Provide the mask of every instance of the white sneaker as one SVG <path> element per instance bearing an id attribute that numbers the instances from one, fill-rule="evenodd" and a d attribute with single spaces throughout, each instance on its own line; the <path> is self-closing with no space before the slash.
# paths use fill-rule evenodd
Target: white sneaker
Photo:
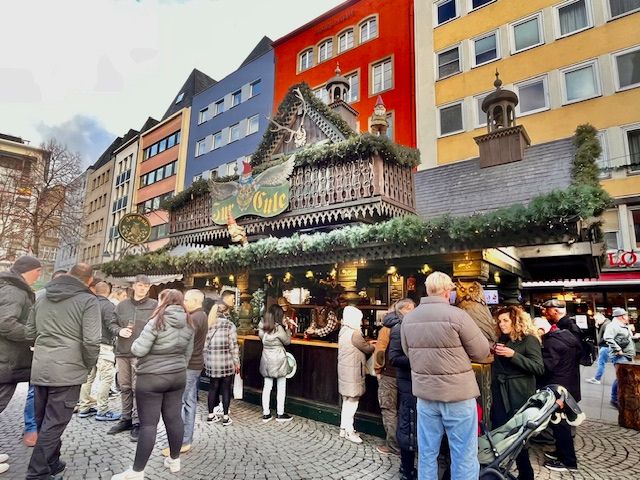
<path id="1" fill-rule="evenodd" d="M 345 433 L 345 439 L 357 444 L 359 444 L 363 442 L 363 441 L 360 437 L 357 432 L 353 431 L 351 432 Z"/>
<path id="2" fill-rule="evenodd" d="M 587 378 L 585 381 L 588 383 L 598 385 L 602 384 L 601 383 L 601 381 L 594 378 Z"/>
<path id="3" fill-rule="evenodd" d="M 111 477 L 111 480 L 144 480 L 144 471 L 140 472 L 136 472 L 131 468 L 124 472 Z"/>
<path id="4" fill-rule="evenodd" d="M 344 438 L 346 433 L 345 429 L 344 428 L 340 428 L 339 436 L 340 438 Z"/>
<path id="5" fill-rule="evenodd" d="M 181 467 L 181 465 L 180 458 L 174 459 L 167 457 L 164 461 L 164 466 L 168 468 L 169 468 L 171 473 L 176 473 L 180 471 Z"/>
<path id="6" fill-rule="evenodd" d="M 0 454 L 0 463 L 5 463 L 9 458 L 10 457 L 6 454 Z"/>
<path id="7" fill-rule="evenodd" d="M 0 474 L 5 472 L 9 470 L 10 467 L 9 464 L 5 463 L 0 463 Z"/>

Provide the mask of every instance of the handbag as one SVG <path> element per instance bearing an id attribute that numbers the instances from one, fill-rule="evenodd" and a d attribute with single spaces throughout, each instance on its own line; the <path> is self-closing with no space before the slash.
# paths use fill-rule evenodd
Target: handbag
<path id="1" fill-rule="evenodd" d="M 233 395 L 234 399 L 239 400 L 243 399 L 243 382 L 242 378 L 239 373 L 235 375 L 233 387 Z"/>
<path id="2" fill-rule="evenodd" d="M 285 357 L 286 355 L 287 367 L 287 374 L 285 378 L 290 379 L 288 378 L 292 378 L 295 374 L 297 370 L 297 363 L 294 356 L 290 353 L 286 351 Z"/>

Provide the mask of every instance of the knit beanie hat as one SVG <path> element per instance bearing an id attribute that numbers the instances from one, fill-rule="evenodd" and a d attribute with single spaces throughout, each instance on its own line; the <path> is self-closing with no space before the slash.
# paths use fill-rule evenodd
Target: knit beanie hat
<path id="1" fill-rule="evenodd" d="M 22 256 L 15 261 L 12 266 L 11 269 L 14 273 L 21 274 L 40 268 L 42 268 L 42 264 L 37 258 L 30 256 Z"/>

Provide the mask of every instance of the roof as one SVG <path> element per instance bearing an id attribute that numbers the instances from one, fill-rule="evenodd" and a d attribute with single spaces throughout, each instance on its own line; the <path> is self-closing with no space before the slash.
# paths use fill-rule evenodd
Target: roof
<path id="1" fill-rule="evenodd" d="M 14 136 L 7 134 L 0 133 L 0 139 L 2 139 L 18 143 L 24 144 L 24 140 L 22 138 L 15 136 Z"/>
<path id="2" fill-rule="evenodd" d="M 250 53 L 241 64 L 239 68 L 241 68 L 268 52 L 272 50 L 272 41 L 268 36 L 263 36 L 263 37 Z"/>
<path id="3" fill-rule="evenodd" d="M 133 129 L 129 129 L 129 130 L 124 136 L 119 146 L 115 149 L 114 148 L 114 153 L 115 153 L 119 150 L 123 149 L 126 146 L 134 139 L 138 137 L 139 133 L 138 131 Z"/>
<path id="4" fill-rule="evenodd" d="M 197 94 L 218 82 L 197 69 L 193 69 L 186 81 L 173 99 L 169 107 L 163 116 L 161 120 L 165 120 L 183 108 L 191 106 L 193 97 Z"/>
<path id="5" fill-rule="evenodd" d="M 102 154 L 99 158 L 90 169 L 97 170 L 104 165 L 109 162 L 114 151 L 121 145 L 123 141 L 123 137 L 117 137 L 112 143 Z"/>
<path id="6" fill-rule="evenodd" d="M 431 218 L 447 214 L 454 216 L 460 216 L 489 211 L 517 204 L 527 204 L 533 197 L 559 189 L 564 189 L 570 185 L 572 165 L 574 154 L 573 138 L 569 138 L 528 147 L 525 151 L 524 159 L 518 162 L 494 166 L 481 169 L 477 158 L 419 171 L 414 175 L 417 211 L 422 217 Z"/>
<path id="7" fill-rule="evenodd" d="M 139 132 L 141 134 L 154 127 L 160 122 L 152 117 L 148 117 L 144 124 L 141 128 Z"/>

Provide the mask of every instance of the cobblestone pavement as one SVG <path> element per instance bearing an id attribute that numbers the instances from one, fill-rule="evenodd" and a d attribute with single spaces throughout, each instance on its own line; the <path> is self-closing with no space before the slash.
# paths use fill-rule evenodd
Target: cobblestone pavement
<path id="1" fill-rule="evenodd" d="M 261 411 L 257 406 L 237 401 L 232 403 L 231 414 L 234 423 L 228 427 L 205 422 L 204 395 L 201 391 L 200 407 L 193 450 L 182 456 L 182 471 L 172 475 L 162 465 L 160 450 L 167 443 L 162 426 L 160 426 L 157 444 L 146 471 L 148 479 L 230 480 L 243 479 L 331 479 L 360 480 L 397 478 L 398 457 L 379 455 L 375 448 L 380 439 L 364 435 L 364 444 L 356 445 L 339 438 L 337 427 L 299 417 L 288 423 L 280 424 L 274 421 L 264 424 L 260 420 Z M 579 428 L 576 440 L 580 470 L 578 474 L 559 474 L 542 468 L 543 455 L 541 447 L 533 447 L 530 451 L 537 479 L 620 479 L 637 478 L 640 461 L 640 432 L 620 428 L 615 425 L 591 421 Z M 95 479 L 107 479 L 131 465 L 136 445 L 129 441 L 128 432 L 113 436 L 105 435 L 111 423 L 73 417 L 63 439 L 62 458 L 68 462 L 66 480 Z M 31 450 L 21 444 L 22 414 L 26 389 L 22 384 L 10 405 L 0 417 L 0 451 L 11 455 L 11 468 L 6 474 L 0 474 L 0 479 L 24 479 Z"/>

